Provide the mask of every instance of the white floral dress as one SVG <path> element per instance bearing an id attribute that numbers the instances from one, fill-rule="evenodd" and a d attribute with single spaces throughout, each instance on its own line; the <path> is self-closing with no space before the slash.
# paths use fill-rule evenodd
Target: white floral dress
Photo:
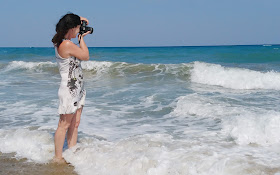
<path id="1" fill-rule="evenodd" d="M 77 109 L 81 108 L 85 104 L 85 100 L 86 92 L 84 88 L 83 75 L 81 65 L 81 61 L 75 57 L 63 58 L 58 54 L 57 47 L 55 47 L 55 50 L 56 58 L 59 70 L 61 77 L 61 83 L 58 91 L 59 101 L 58 113 L 61 114 L 71 114 L 75 113 Z"/>

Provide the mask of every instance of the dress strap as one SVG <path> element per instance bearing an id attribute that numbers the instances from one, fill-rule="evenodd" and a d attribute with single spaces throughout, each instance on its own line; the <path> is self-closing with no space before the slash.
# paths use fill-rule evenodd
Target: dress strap
<path id="1" fill-rule="evenodd" d="M 62 39 L 62 41 L 69 40 L 67 41 L 71 41 L 71 39 Z"/>

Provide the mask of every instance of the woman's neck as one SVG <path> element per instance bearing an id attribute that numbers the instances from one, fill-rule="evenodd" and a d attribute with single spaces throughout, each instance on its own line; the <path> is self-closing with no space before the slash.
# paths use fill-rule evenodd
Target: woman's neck
<path id="1" fill-rule="evenodd" d="M 71 40 L 71 37 L 69 35 L 69 31 L 64 37 L 65 40 Z"/>

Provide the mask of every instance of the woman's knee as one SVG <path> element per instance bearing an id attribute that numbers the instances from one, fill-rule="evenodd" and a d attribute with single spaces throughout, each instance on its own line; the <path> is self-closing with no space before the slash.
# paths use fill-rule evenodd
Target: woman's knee
<path id="1" fill-rule="evenodd" d="M 58 125 L 59 128 L 67 130 L 70 126 L 71 125 L 71 121 L 72 117 L 70 116 L 66 116 L 62 115 L 60 118 Z"/>
<path id="2" fill-rule="evenodd" d="M 81 115 L 83 107 L 79 108 L 76 112 L 76 113 L 74 117 L 76 117 L 74 123 L 74 127 L 77 128 L 79 127 Z"/>
<path id="3" fill-rule="evenodd" d="M 59 122 L 58 127 L 59 128 L 63 129 L 67 131 L 67 130 L 70 126 L 70 123 L 67 123 Z"/>
<path id="4" fill-rule="evenodd" d="M 80 121 L 81 120 L 76 120 L 75 125 L 74 127 L 77 128 L 79 127 Z"/>

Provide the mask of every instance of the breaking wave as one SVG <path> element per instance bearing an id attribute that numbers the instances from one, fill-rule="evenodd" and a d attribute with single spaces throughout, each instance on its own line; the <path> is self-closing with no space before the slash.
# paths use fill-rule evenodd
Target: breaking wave
<path id="1" fill-rule="evenodd" d="M 191 81 L 191 82 L 209 85 L 220 86 L 226 88 L 242 90 L 259 89 L 267 89 L 280 90 L 280 73 L 275 71 L 263 72 L 251 70 L 243 68 L 225 67 L 218 64 L 213 64 L 201 62 L 174 64 L 144 64 L 140 63 L 136 64 L 122 62 L 92 61 L 81 62 L 81 65 L 85 72 L 89 72 L 98 76 L 106 75 L 115 76 L 128 76 L 132 75 L 147 76 L 162 76 L 179 78 L 185 81 Z M 2 71 L 21 71 L 28 70 L 26 71 L 45 72 L 58 73 L 57 64 L 52 62 L 35 62 L 13 61 L 4 66 L 2 64 Z"/>
<path id="2" fill-rule="evenodd" d="M 221 86 L 226 88 L 237 89 L 269 89 L 280 90 L 280 73 L 272 71 L 268 72 L 262 72 L 239 68 L 229 68 L 216 64 L 212 64 L 200 62 L 194 62 L 192 71 L 191 72 L 191 81 L 197 83 L 201 83 L 201 84 Z"/>

